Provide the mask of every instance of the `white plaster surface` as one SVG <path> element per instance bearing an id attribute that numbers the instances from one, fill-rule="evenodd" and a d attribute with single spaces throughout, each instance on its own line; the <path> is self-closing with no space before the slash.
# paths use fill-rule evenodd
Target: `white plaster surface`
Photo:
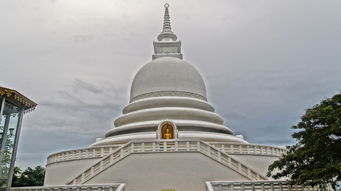
<path id="1" fill-rule="evenodd" d="M 44 186 L 59 185 L 65 185 L 67 181 L 68 181 L 75 177 L 85 170 L 90 166 L 100 160 L 101 159 L 84 159 L 82 160 L 77 160 L 67 161 L 50 164 L 46 166 L 46 171 L 44 183 Z"/>
<path id="2" fill-rule="evenodd" d="M 254 170 L 258 172 L 264 176 L 266 176 L 267 170 L 269 165 L 271 164 L 275 161 L 279 159 L 278 157 L 270 156 L 251 155 L 230 155 L 234 158 L 250 167 Z"/>
<path id="3" fill-rule="evenodd" d="M 153 120 L 172 119 L 195 120 L 207 122 L 210 122 L 222 125 L 224 121 L 223 120 L 219 115 L 213 112 L 198 109 L 179 107 L 162 107 L 160 108 L 145 109 L 125 114 L 117 118 L 114 123 L 116 127 L 127 124 L 137 122 L 142 122 L 148 120 Z"/>
<path id="4" fill-rule="evenodd" d="M 148 93 L 152 92 L 161 91 L 182 91 L 197 94 L 206 97 L 206 90 L 204 82 L 200 74 L 193 66 L 181 59 L 172 57 L 162 57 L 154 60 L 148 63 L 141 68 L 136 74 L 132 84 L 130 97 L 131 99 L 137 96 Z"/>
<path id="5" fill-rule="evenodd" d="M 247 179 L 229 168 L 199 153 L 154 153 L 152 154 L 133 154 L 122 160 L 104 171 L 86 183 L 87 184 L 103 184 L 117 182 L 122 182 L 126 183 L 125 191 L 159 191 L 166 188 L 173 188 L 177 191 L 205 191 L 205 181 L 224 180 L 234 180 L 238 181 Z"/>
<path id="6" fill-rule="evenodd" d="M 182 107 L 195 108 L 214 112 L 214 108 L 207 102 L 199 99 L 186 97 L 166 96 L 162 96 L 164 97 L 154 97 L 138 100 L 129 104 L 123 108 L 123 113 L 126 113 L 135 111 L 143 109 L 153 108 L 164 107 Z"/>

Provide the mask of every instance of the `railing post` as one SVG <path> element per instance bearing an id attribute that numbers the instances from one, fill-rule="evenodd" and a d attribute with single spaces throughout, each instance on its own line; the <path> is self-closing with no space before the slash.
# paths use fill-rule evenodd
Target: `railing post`
<path id="1" fill-rule="evenodd" d="M 186 141 L 186 150 L 189 151 L 190 150 L 189 147 L 189 141 Z"/>
<path id="2" fill-rule="evenodd" d="M 266 146 L 262 146 L 262 152 L 264 155 L 268 155 L 268 147 Z"/>
<path id="3" fill-rule="evenodd" d="M 211 156 L 211 147 L 208 147 L 208 155 Z"/>
<path id="4" fill-rule="evenodd" d="M 100 154 L 102 158 L 104 155 L 104 149 L 105 148 L 101 147 L 101 153 Z"/>
<path id="5" fill-rule="evenodd" d="M 84 175 L 85 177 L 84 173 L 82 173 L 81 178 L 80 185 L 84 180 L 85 178 Z"/>
<path id="6" fill-rule="evenodd" d="M 247 173 L 250 177 L 251 175 L 251 169 L 248 168 L 247 171 Z"/>
<path id="7" fill-rule="evenodd" d="M 270 153 L 271 155 L 275 155 L 274 150 L 274 148 L 272 146 L 270 149 Z"/>
<path id="8" fill-rule="evenodd" d="M 218 161 L 221 162 L 221 152 L 218 152 Z"/>
<path id="9" fill-rule="evenodd" d="M 152 142 L 152 151 L 155 152 L 155 142 Z"/>
<path id="10" fill-rule="evenodd" d="M 218 185 L 218 191 L 223 191 L 223 187 L 222 189 L 223 186 L 222 185 Z"/>
<path id="11" fill-rule="evenodd" d="M 221 150 L 222 152 L 226 153 L 225 149 L 225 145 L 223 144 L 222 143 Z"/>
<path id="12" fill-rule="evenodd" d="M 175 151 L 178 151 L 178 141 L 175 141 Z"/>
<path id="13" fill-rule="evenodd" d="M 272 181 L 271 186 L 271 191 L 274 191 L 274 183 Z"/>
<path id="14" fill-rule="evenodd" d="M 104 160 L 100 161 L 100 169 L 99 167 L 100 171 L 102 170 L 104 165 L 103 166 L 103 161 Z M 84 174 L 83 172 L 82 176 Z"/>
<path id="15" fill-rule="evenodd" d="M 267 153 L 268 155 L 272 155 L 271 148 L 272 147 L 267 147 Z"/>
<path id="16" fill-rule="evenodd" d="M 94 174 L 94 167 L 92 165 L 91 170 L 91 175 Z M 111 156 L 111 158 L 112 158 L 112 157 Z"/>
<path id="17" fill-rule="evenodd" d="M 242 167 L 241 163 L 238 161 L 238 167 L 239 171 L 241 171 Z"/>
<path id="18" fill-rule="evenodd" d="M 134 143 L 130 143 L 130 146 L 131 150 L 130 148 L 132 154 L 134 151 Z"/>
<path id="19" fill-rule="evenodd" d="M 197 151 L 200 151 L 201 149 L 201 144 L 200 146 L 201 142 L 199 141 L 197 141 Z"/>
<path id="20" fill-rule="evenodd" d="M 85 158 L 88 158 L 89 156 L 89 149 L 86 149 L 85 156 Z"/>

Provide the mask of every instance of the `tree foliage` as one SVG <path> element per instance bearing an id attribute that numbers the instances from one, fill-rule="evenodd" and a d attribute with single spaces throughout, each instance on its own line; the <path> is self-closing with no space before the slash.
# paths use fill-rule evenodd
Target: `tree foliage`
<path id="1" fill-rule="evenodd" d="M 3 140 L 5 136 L 4 135 L 4 131 L 5 127 L 4 126 L 0 126 L 0 132 L 2 132 L 0 140 L 0 141 L 2 145 L 4 141 L 4 146 L 1 151 L 0 154 L 0 187 L 7 187 L 7 181 L 10 173 L 10 169 L 12 156 L 13 153 L 12 153 L 14 145 L 13 143 L 14 139 L 14 135 L 11 133 L 6 133 L 6 138 L 7 139 Z"/>
<path id="2" fill-rule="evenodd" d="M 334 188 L 337 181 L 341 181 L 341 98 L 341 94 L 337 94 L 331 98 L 324 100 L 312 108 L 307 110 L 305 114 L 301 117 L 301 121 L 296 125 L 292 127 L 295 131 L 292 135 L 293 138 L 297 140 L 297 144 L 288 147 L 288 152 L 280 159 L 269 166 L 268 176 L 271 176 L 276 179 L 283 177 L 289 177 L 292 184 L 306 184 L 312 186 L 319 186 L 324 189 L 328 184 L 332 184 Z"/>
<path id="3" fill-rule="evenodd" d="M 17 187 L 36 186 L 43 186 L 44 180 L 45 170 L 43 167 L 39 166 L 38 166 L 34 168 L 34 169 L 30 167 L 23 171 L 18 167 L 15 167 L 12 181 L 12 187 Z"/>

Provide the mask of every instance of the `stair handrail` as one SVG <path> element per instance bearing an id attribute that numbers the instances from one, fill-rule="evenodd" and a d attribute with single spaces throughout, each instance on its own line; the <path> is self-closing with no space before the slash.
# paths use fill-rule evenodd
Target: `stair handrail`
<path id="1" fill-rule="evenodd" d="M 199 152 L 234 170 L 240 174 L 252 180 L 266 180 L 266 178 L 249 167 L 227 154 L 214 147 L 209 144 L 199 140 L 175 140 L 169 141 L 161 140 L 159 141 L 131 141 L 117 149 L 109 155 L 105 156 L 99 161 L 91 165 L 90 167 L 83 171 L 77 176 L 66 183 L 68 185 L 75 185 L 82 184 L 94 177 L 96 175 L 113 165 L 124 158 L 133 153 L 163 152 Z"/>
<path id="2" fill-rule="evenodd" d="M 233 143 L 213 142 L 205 142 L 230 155 L 240 154 L 245 155 L 254 155 L 271 156 L 280 157 L 288 151 L 283 148 L 273 146 L 254 144 Z M 88 159 L 98 159 L 103 157 L 111 153 L 123 145 L 108 145 L 110 146 L 105 146 L 85 148 L 79 149 L 70 150 L 54 153 L 48 156 L 47 165 L 55 163 L 73 160 Z M 144 141 L 139 141 L 142 142 Z"/>

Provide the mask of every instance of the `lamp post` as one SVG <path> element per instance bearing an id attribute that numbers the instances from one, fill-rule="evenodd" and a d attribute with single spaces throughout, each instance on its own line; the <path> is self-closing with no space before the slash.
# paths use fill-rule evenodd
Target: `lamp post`
<path id="1" fill-rule="evenodd" d="M 14 170 L 14 166 L 16 158 L 16 154 L 18 145 L 23 117 L 24 113 L 31 111 L 38 105 L 15 90 L 10 89 L 6 88 L 0 86 L 0 150 L 0 191 L 9 190 L 11 185 Z"/>

